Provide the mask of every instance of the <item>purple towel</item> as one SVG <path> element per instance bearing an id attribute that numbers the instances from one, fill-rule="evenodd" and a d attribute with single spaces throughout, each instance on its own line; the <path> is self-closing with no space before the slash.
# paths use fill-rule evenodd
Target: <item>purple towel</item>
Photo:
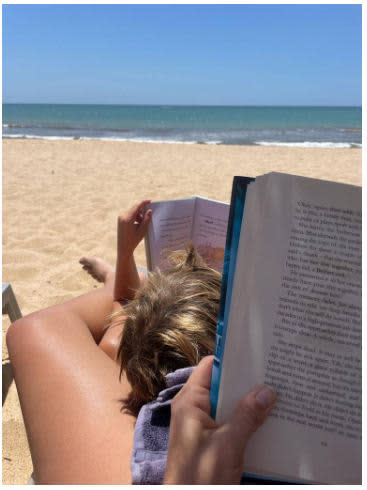
<path id="1" fill-rule="evenodd" d="M 166 465 L 169 432 L 170 418 L 171 413 L 170 408 L 172 399 L 182 387 L 189 377 L 193 369 L 191 366 L 187 368 L 179 369 L 172 373 L 169 373 L 166 377 L 166 382 L 167 388 L 160 392 L 157 399 L 143 406 L 138 415 L 135 428 L 131 467 L 133 484 L 162 484 Z"/>

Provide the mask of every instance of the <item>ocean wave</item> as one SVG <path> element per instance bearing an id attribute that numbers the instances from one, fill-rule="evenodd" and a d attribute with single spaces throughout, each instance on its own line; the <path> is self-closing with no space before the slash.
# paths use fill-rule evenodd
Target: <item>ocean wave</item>
<path id="1" fill-rule="evenodd" d="M 82 132 L 87 133 L 93 131 L 106 132 L 123 133 L 127 133 L 132 130 L 128 128 L 118 128 L 100 127 L 96 127 L 85 125 L 51 124 L 44 124 L 10 123 L 6 123 L 1 126 L 5 129 L 9 129 L 21 131 L 25 132 L 28 131 L 42 132 L 40 131 L 56 132 L 67 131 Z"/>
<path id="2" fill-rule="evenodd" d="M 224 144 L 224 142 L 220 140 L 213 140 L 211 141 L 207 141 L 201 142 L 199 143 L 210 145 L 220 145 Z"/>
<path id="3" fill-rule="evenodd" d="M 302 142 L 292 142 L 270 141 L 257 141 L 253 144 L 263 146 L 291 147 L 310 148 L 360 148 L 363 146 L 358 143 L 336 142 L 312 142 L 308 141 Z"/>
<path id="4" fill-rule="evenodd" d="M 3 139 L 27 139 L 48 140 L 71 140 L 75 139 L 74 137 L 64 136 L 44 136 L 38 135 L 18 134 L 12 134 L 4 135 L 3 133 Z"/>
<path id="5" fill-rule="evenodd" d="M 86 137 L 82 136 L 77 139 L 84 140 L 91 140 L 114 141 L 121 141 L 128 142 L 162 144 L 189 144 L 187 145 L 198 144 L 215 145 L 222 144 L 222 141 L 218 141 L 186 140 L 164 139 L 156 139 L 141 137 L 132 137 L 128 138 L 112 137 Z"/>
<path id="6" fill-rule="evenodd" d="M 148 138 L 130 137 L 132 138 L 109 137 L 90 137 L 82 136 L 75 139 L 88 141 L 92 140 L 107 141 L 134 142 L 139 143 L 150 143 L 181 144 L 198 144 L 200 141 L 192 141 L 172 140 L 152 139 Z"/>
<path id="7" fill-rule="evenodd" d="M 254 145 L 270 147 L 272 146 L 279 147 L 319 148 L 361 148 L 363 144 L 351 142 L 330 142 L 326 141 L 322 142 L 311 141 L 297 142 L 275 141 L 257 141 L 235 142 L 223 140 L 197 139 L 186 140 L 176 139 L 168 139 L 132 136 L 131 137 L 109 136 L 90 136 L 68 135 L 46 135 L 38 134 L 21 133 L 17 134 L 2 134 L 3 139 L 29 139 L 54 141 L 61 140 L 100 141 L 130 142 L 139 143 L 166 144 L 182 144 L 191 145 L 195 144 L 210 145 L 236 144 L 245 145 Z"/>
<path id="8" fill-rule="evenodd" d="M 5 123 L 1 126 L 4 128 L 18 129 L 25 128 L 29 128 L 30 126 L 25 124 L 13 123 Z M 36 127 L 41 127 L 39 126 L 33 126 Z"/>
<path id="9" fill-rule="evenodd" d="M 206 144 L 210 145 L 215 144 L 215 145 L 223 143 L 220 141 L 208 141 L 190 140 L 186 141 L 182 140 L 168 140 L 156 139 L 137 137 L 126 138 L 118 137 L 109 137 L 103 136 L 99 137 L 83 136 L 48 136 L 32 134 L 3 134 L 3 139 L 22 139 L 53 140 L 69 140 L 92 141 L 110 141 L 129 142 L 144 143 L 167 144 Z"/>

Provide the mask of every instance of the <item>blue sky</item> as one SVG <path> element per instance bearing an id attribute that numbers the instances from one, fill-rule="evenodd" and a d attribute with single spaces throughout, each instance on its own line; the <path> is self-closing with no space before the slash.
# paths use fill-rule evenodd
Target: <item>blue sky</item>
<path id="1" fill-rule="evenodd" d="M 4 5 L 3 11 L 3 102 L 159 104 L 301 105 L 361 105 L 361 6 L 355 5 Z"/>

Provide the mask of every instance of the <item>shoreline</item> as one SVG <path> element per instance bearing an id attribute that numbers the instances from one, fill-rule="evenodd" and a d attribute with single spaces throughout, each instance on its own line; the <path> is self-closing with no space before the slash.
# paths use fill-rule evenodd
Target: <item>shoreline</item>
<path id="1" fill-rule="evenodd" d="M 231 147 L 235 146 L 246 147 L 274 147 L 297 148 L 315 148 L 336 149 L 340 148 L 349 149 L 362 149 L 362 143 L 346 142 L 316 141 L 301 141 L 297 142 L 283 141 L 264 141 L 240 143 L 230 143 L 219 141 L 199 141 L 159 140 L 139 138 L 98 137 L 78 136 L 53 136 L 31 135 L 6 135 L 2 134 L 2 140 L 34 140 L 57 141 L 101 141 L 112 142 L 157 144 L 202 145 L 227 146 Z"/>

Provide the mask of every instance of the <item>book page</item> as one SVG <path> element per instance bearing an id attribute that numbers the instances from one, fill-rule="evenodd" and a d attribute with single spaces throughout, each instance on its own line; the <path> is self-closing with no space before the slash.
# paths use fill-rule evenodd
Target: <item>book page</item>
<path id="1" fill-rule="evenodd" d="M 192 227 L 195 202 L 195 198 L 184 199 L 168 201 L 154 202 L 149 205 L 153 212 L 151 223 L 148 230 L 148 244 L 149 250 L 147 251 L 150 255 L 150 270 L 154 269 L 158 267 L 162 270 L 168 269 L 169 265 L 168 254 L 173 251 L 184 249 L 191 240 Z"/>
<path id="2" fill-rule="evenodd" d="M 231 306 L 226 335 L 217 416 L 218 421 L 227 420 L 237 401 L 255 385 L 265 383 L 275 388 L 278 394 L 278 402 L 270 417 L 251 439 L 246 452 L 246 471 L 286 479 L 314 482 L 349 484 L 361 482 L 361 188 L 278 174 L 271 174 L 257 179 L 251 195 L 256 194 L 255 201 L 245 213 L 241 232 Z"/>
<path id="3" fill-rule="evenodd" d="M 223 268 L 223 262 L 229 211 L 229 205 L 225 203 L 197 197 L 195 203 L 194 221 L 192 233 L 192 241 L 201 256 L 209 266 L 221 272 Z"/>

